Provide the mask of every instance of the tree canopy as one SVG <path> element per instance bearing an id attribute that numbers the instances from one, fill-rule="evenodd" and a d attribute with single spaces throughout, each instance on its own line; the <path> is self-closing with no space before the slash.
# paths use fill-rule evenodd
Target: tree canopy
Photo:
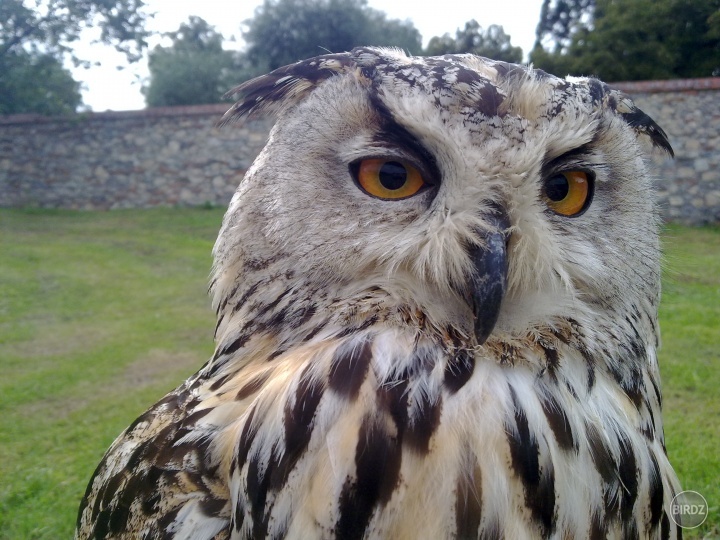
<path id="1" fill-rule="evenodd" d="M 0 114 L 31 112 L 46 114 L 57 114 L 72 111 L 81 103 L 78 84 L 63 66 L 63 60 L 68 56 L 78 65 L 84 60 L 72 55 L 72 45 L 86 28 L 95 27 L 100 29 L 99 41 L 113 45 L 131 61 L 139 60 L 146 45 L 147 33 L 144 28 L 146 19 L 143 0 L 36 0 L 32 9 L 22 0 L 0 0 L 0 69 L 2 76 L 0 83 Z"/>
<path id="2" fill-rule="evenodd" d="M 142 89 L 148 106 L 167 106 L 212 103 L 219 102 L 223 94 L 235 84 L 240 76 L 236 72 L 234 53 L 223 49 L 223 36 L 200 17 L 190 17 L 188 23 L 183 23 L 177 31 L 168 34 L 172 41 L 171 47 L 156 46 L 149 54 L 149 65 L 150 75 L 149 84 Z"/>
<path id="3" fill-rule="evenodd" d="M 554 51 L 559 51 L 565 48 L 570 44 L 572 35 L 582 28 L 586 28 L 592 19 L 596 0 L 543 0 L 539 22 L 536 29 L 536 44 L 548 43 Z"/>
<path id="4" fill-rule="evenodd" d="M 597 0 L 588 23 L 577 26 L 564 47 L 557 47 L 549 51 L 537 42 L 531 54 L 531 60 L 537 67 L 562 75 L 594 75 L 610 81 L 720 76 L 720 0 Z"/>
<path id="5" fill-rule="evenodd" d="M 435 55 L 465 53 L 470 53 L 498 60 L 517 63 L 522 61 L 522 48 L 512 46 L 510 36 L 505 33 L 502 26 L 491 25 L 484 31 L 477 21 L 473 19 L 465 24 L 464 29 L 457 29 L 455 39 L 448 34 L 431 38 L 424 52 L 427 55 Z"/>
<path id="6" fill-rule="evenodd" d="M 72 77 L 69 71 L 64 68 L 59 60 L 50 54 L 31 54 L 22 50 L 0 56 L 0 115 L 16 114 L 29 112 L 48 115 L 57 114 L 69 114 L 75 111 L 81 102 L 78 83 Z"/>
<path id="7" fill-rule="evenodd" d="M 417 55 L 421 50 L 421 36 L 410 21 L 390 20 L 384 13 L 368 7 L 365 0 L 267 0 L 256 10 L 254 18 L 247 21 L 243 37 L 247 44 L 246 58 L 256 74 L 327 52 L 337 52 L 349 50 L 358 45 L 396 46 Z"/>
<path id="8" fill-rule="evenodd" d="M 22 0 L 1 0 L 0 5 L 0 56 L 22 49 L 29 52 L 39 50 L 57 57 L 59 53 L 68 53 L 71 49 L 70 44 L 78 39 L 82 31 L 87 28 L 96 27 L 100 29 L 100 41 L 114 45 L 118 51 L 125 53 L 130 61 L 140 60 L 148 35 L 145 26 L 147 14 L 144 10 L 145 5 L 143 0 L 36 0 L 34 8 L 28 8 Z"/>

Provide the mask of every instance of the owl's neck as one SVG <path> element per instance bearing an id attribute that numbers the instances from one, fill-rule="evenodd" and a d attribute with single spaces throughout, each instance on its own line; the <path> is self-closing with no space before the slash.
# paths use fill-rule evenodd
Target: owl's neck
<path id="1" fill-rule="evenodd" d="M 434 303 L 430 291 L 418 289 L 406 296 L 396 288 L 369 284 L 364 286 L 337 283 L 332 286 L 315 286 L 288 273 L 265 271 L 243 280 L 229 279 L 231 286 L 224 288 L 217 282 L 213 289 L 218 316 L 215 353 L 207 368 L 208 374 L 220 371 L 228 374 L 237 373 L 253 362 L 266 363 L 307 344 L 341 340 L 370 331 L 374 333 L 386 331 L 399 332 L 413 340 L 434 343 L 452 359 L 463 350 L 485 362 L 497 363 L 513 370 L 527 371 L 536 377 L 561 377 L 582 378 L 587 392 L 593 391 L 596 378 L 609 377 L 626 394 L 636 401 L 638 374 L 650 366 L 655 371 L 655 320 L 652 302 L 643 308 L 632 306 L 633 317 L 623 319 L 608 308 L 587 307 L 593 311 L 578 319 L 551 317 L 530 328 L 504 331 L 499 327 L 483 345 L 478 345 L 471 333 L 457 321 L 471 321 L 471 315 L 451 311 L 451 302 L 438 298 Z M 420 298 L 419 303 L 408 300 L 411 295 Z M 563 361 L 562 349 L 568 351 Z M 575 359 L 569 362 L 568 353 Z"/>
<path id="2" fill-rule="evenodd" d="M 341 287 L 317 290 L 302 282 L 279 278 L 272 280 L 259 280 L 243 287 L 228 290 L 217 302 L 216 351 L 211 363 L 222 364 L 235 363 L 239 369 L 256 358 L 260 361 L 271 360 L 294 348 L 308 342 L 336 338 L 355 334 L 375 325 L 394 326 L 418 330 L 427 323 L 421 311 L 395 299 L 385 291 L 379 288 L 356 290 L 352 295 Z"/>
<path id="3" fill-rule="evenodd" d="M 250 357 L 273 359 L 292 349 L 310 341 L 318 341 L 352 335 L 375 326 L 421 335 L 449 349 L 473 347 L 472 316 L 467 306 L 452 302 L 447 296 L 414 283 L 409 279 L 395 278 L 391 281 L 383 276 L 367 276 L 363 283 L 325 282 L 322 286 L 288 272 L 274 272 L 271 268 L 259 273 L 248 274 L 244 280 L 236 279 L 216 280 L 213 286 L 214 304 L 217 310 L 216 347 L 213 363 L 240 362 L 250 361 L 234 354 L 241 350 L 258 349 L 251 352 Z M 253 341 L 258 345 L 251 347 Z"/>

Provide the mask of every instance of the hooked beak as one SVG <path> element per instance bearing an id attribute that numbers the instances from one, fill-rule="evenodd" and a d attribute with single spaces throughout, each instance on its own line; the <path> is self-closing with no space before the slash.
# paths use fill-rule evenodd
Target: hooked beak
<path id="1" fill-rule="evenodd" d="M 468 252 L 473 264 L 473 272 L 467 284 L 470 304 L 475 317 L 474 332 L 479 344 L 484 343 L 492 331 L 498 319 L 501 305 L 506 290 L 508 265 L 507 258 L 507 244 L 510 221 L 506 213 L 500 209 L 486 216 L 488 223 L 492 225 L 491 231 L 481 233 L 485 240 L 484 245 L 471 247 Z"/>

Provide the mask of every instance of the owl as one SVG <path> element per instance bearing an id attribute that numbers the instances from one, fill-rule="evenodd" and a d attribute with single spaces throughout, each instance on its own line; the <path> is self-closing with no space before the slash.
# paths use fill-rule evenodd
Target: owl
<path id="1" fill-rule="evenodd" d="M 211 539 L 680 538 L 668 512 L 679 485 L 665 452 L 657 355 L 660 284 L 659 220 L 646 159 L 650 145 L 673 154 L 665 132 L 627 97 L 593 78 L 559 78 L 531 68 L 464 54 L 422 58 L 383 48 L 358 48 L 348 53 L 324 55 L 287 66 L 234 88 L 238 100 L 222 121 L 266 114 L 277 116 L 267 143 L 240 184 L 230 204 L 215 245 L 210 290 L 217 317 L 215 354 L 198 372 L 136 419 L 111 446 L 92 477 L 79 511 L 76 538 Z"/>

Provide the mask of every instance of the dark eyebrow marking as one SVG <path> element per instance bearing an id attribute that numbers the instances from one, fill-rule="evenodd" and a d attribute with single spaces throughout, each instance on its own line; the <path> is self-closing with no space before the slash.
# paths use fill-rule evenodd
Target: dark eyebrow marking
<path id="1" fill-rule="evenodd" d="M 542 176 L 545 177 L 564 163 L 574 158 L 582 158 L 587 156 L 592 153 L 594 142 L 597 136 L 593 136 L 593 140 L 578 147 L 565 152 L 560 155 L 548 160 L 547 154 L 541 169 Z"/>
<path id="2" fill-rule="evenodd" d="M 420 160 L 420 163 L 430 176 L 429 183 L 436 185 L 440 184 L 441 178 L 440 170 L 434 155 L 408 130 L 398 122 L 392 112 L 381 100 L 375 92 L 369 91 L 369 97 L 371 104 L 382 120 L 377 130 L 375 140 L 379 142 L 389 143 L 400 148 L 406 149 L 414 156 Z"/>

